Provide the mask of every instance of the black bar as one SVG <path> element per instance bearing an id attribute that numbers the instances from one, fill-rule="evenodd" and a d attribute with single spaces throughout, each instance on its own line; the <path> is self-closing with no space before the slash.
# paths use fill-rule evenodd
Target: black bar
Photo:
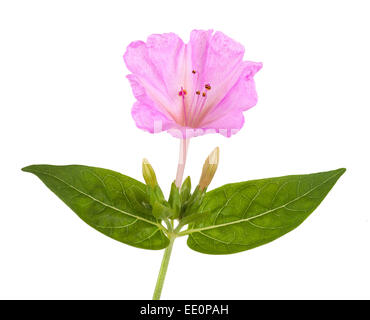
<path id="1" fill-rule="evenodd" d="M 250 320 L 271 318 L 296 319 L 307 317 L 314 319 L 326 316 L 332 318 L 337 316 L 343 317 L 347 314 L 351 319 L 355 319 L 356 314 L 368 315 L 368 301 L 300 300 L 252 300 L 248 301 L 242 300 L 169 300 L 156 301 L 146 300 L 32 300 L 9 300 L 0 302 L 1 314 L 7 314 L 12 317 L 5 317 L 4 319 L 16 317 L 27 320 L 34 316 L 38 318 L 53 319 L 57 318 L 68 319 L 78 317 L 82 319 L 92 318 L 106 320 L 113 316 L 118 320 L 145 319 L 151 320 L 174 319 L 226 319 Z"/>

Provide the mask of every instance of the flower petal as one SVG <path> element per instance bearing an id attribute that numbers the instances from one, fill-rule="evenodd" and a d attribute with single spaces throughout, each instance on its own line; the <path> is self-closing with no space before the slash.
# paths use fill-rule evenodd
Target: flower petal
<path id="1" fill-rule="evenodd" d="M 154 102 L 155 106 L 159 111 L 172 117 L 173 115 L 169 107 L 171 105 L 171 101 L 168 97 L 166 87 L 161 75 L 149 58 L 148 51 L 145 43 L 141 41 L 137 41 L 131 43 L 127 48 L 124 58 L 126 64 L 128 68 L 133 74 L 129 79 L 134 91 L 136 90 L 134 86 L 141 86 L 146 95 Z"/>
<path id="2" fill-rule="evenodd" d="M 213 131 L 219 133 L 227 137 L 231 137 L 234 133 L 235 134 L 243 127 L 244 123 L 244 118 L 243 114 L 241 110 L 236 110 L 233 112 L 231 112 L 227 114 L 223 117 L 215 120 L 209 123 L 203 127 L 203 130 L 205 130 L 205 133 L 210 133 Z"/>
<path id="3" fill-rule="evenodd" d="M 147 131 L 151 133 L 157 133 L 162 131 L 166 131 L 175 125 L 172 119 L 170 119 L 160 112 L 154 107 L 150 105 L 145 104 L 139 101 L 137 101 L 133 106 L 131 113 L 134 120 L 135 120 L 137 127 L 143 130 Z"/>
<path id="4" fill-rule="evenodd" d="M 189 44 L 188 44 L 190 51 L 192 65 L 192 69 L 196 71 L 201 77 L 204 75 L 208 53 L 209 46 L 210 40 L 212 36 L 213 30 L 194 30 L 191 32 L 190 39 Z"/>
<path id="5" fill-rule="evenodd" d="M 213 133 L 219 133 L 227 137 L 229 137 L 237 132 L 241 129 L 244 124 L 244 118 L 243 114 L 241 110 L 235 110 L 235 111 L 226 115 L 222 118 L 215 120 L 202 127 L 196 128 L 185 127 L 177 125 L 171 127 L 168 131 L 171 135 L 177 138 L 188 139 L 195 137 Z"/>
<path id="6" fill-rule="evenodd" d="M 183 80 L 186 72 L 185 67 L 185 45 L 181 39 L 175 33 L 168 33 L 164 34 L 154 34 L 148 37 L 147 44 L 148 54 L 152 62 L 160 74 L 167 89 L 169 96 L 174 100 L 178 100 L 178 93 L 181 87 L 184 86 Z"/>
<path id="7" fill-rule="evenodd" d="M 138 41 L 131 43 L 128 47 L 124 57 L 127 66 L 132 73 L 127 76 L 137 101 L 133 106 L 132 113 L 138 127 L 153 133 L 166 130 L 176 137 L 187 138 L 213 132 L 218 132 L 226 136 L 230 136 L 241 128 L 244 122 L 242 111 L 248 109 L 256 104 L 257 100 L 253 76 L 262 66 L 258 63 L 242 61 L 244 50 L 243 46 L 220 32 L 213 34 L 213 30 L 194 30 L 191 34 L 190 41 L 187 45 L 174 33 L 155 34 L 148 37 L 147 42 Z"/>
<path id="8" fill-rule="evenodd" d="M 243 62 L 243 71 L 239 79 L 220 102 L 217 105 L 210 109 L 208 113 L 203 115 L 200 121 L 200 126 L 207 126 L 211 123 L 214 123 L 225 118 L 228 118 L 230 113 L 245 111 L 254 106 L 257 102 L 257 94 L 253 77 L 262 67 L 262 63 L 258 63 L 247 61 Z"/>
<path id="9" fill-rule="evenodd" d="M 198 90 L 204 90 L 205 85 L 209 83 L 212 89 L 207 94 L 207 101 L 201 112 L 205 112 L 210 108 L 222 100 L 225 95 L 235 83 L 238 79 L 243 70 L 242 65 L 242 60 L 244 53 L 244 47 L 239 43 L 228 37 L 221 32 L 216 32 L 212 37 L 210 31 L 193 30 L 189 44 L 192 49 L 192 62 L 195 67 L 199 69 L 199 74 L 197 86 Z M 200 110 L 194 110 L 194 116 Z"/>
<path id="10" fill-rule="evenodd" d="M 139 80 L 138 77 L 132 74 L 130 74 L 126 76 L 129 81 L 134 95 L 137 100 L 146 104 L 155 106 L 155 102 L 150 98 L 146 92 L 145 88 L 141 85 Z"/>

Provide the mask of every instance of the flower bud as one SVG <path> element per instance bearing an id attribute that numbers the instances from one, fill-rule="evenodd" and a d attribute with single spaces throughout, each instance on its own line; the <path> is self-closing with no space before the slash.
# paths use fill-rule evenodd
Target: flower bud
<path id="1" fill-rule="evenodd" d="M 211 153 L 206 160 L 203 166 L 201 177 L 199 183 L 199 189 L 202 191 L 206 189 L 208 187 L 212 180 L 217 169 L 219 161 L 219 147 L 216 147 Z"/>
<path id="2" fill-rule="evenodd" d="M 158 185 L 156 177 L 154 170 L 147 159 L 144 158 L 142 164 L 142 171 L 144 179 L 147 185 L 153 188 Z"/>

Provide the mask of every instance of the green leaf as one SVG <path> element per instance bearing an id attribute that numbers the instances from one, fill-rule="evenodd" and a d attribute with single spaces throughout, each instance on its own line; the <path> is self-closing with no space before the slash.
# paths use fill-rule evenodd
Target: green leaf
<path id="1" fill-rule="evenodd" d="M 188 230 L 181 232 L 180 235 L 189 235 L 187 243 L 190 248 L 196 251 L 209 254 L 229 254 L 248 250 L 275 240 L 300 225 L 318 206 L 339 178 L 345 172 L 345 168 L 331 171 L 305 175 L 297 175 L 228 184 L 207 193 L 200 209 L 199 214 L 205 213 L 208 217 L 190 225 Z"/>
<path id="2" fill-rule="evenodd" d="M 168 247 L 169 241 L 164 232 L 165 228 L 161 225 L 161 221 L 152 216 L 145 184 L 114 171 L 100 168 L 77 165 L 60 166 L 44 165 L 31 165 L 21 170 L 33 173 L 41 179 L 49 189 L 53 192 L 83 220 L 92 227 L 104 234 L 116 240 L 136 247 L 155 250 Z"/>

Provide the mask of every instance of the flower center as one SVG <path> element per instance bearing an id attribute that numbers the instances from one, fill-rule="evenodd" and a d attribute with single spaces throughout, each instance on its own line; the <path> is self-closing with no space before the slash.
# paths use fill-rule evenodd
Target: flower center
<path id="1" fill-rule="evenodd" d="M 211 87 L 210 83 L 204 83 L 199 80 L 199 75 L 196 70 L 192 70 L 192 76 L 196 77 L 193 81 L 195 89 L 192 96 L 191 100 L 185 99 L 186 94 L 187 96 L 187 91 L 182 87 L 178 94 L 182 98 L 183 116 L 183 126 L 197 127 L 202 117 L 202 112 L 206 103 L 207 99 L 207 91 L 211 91 Z"/>

